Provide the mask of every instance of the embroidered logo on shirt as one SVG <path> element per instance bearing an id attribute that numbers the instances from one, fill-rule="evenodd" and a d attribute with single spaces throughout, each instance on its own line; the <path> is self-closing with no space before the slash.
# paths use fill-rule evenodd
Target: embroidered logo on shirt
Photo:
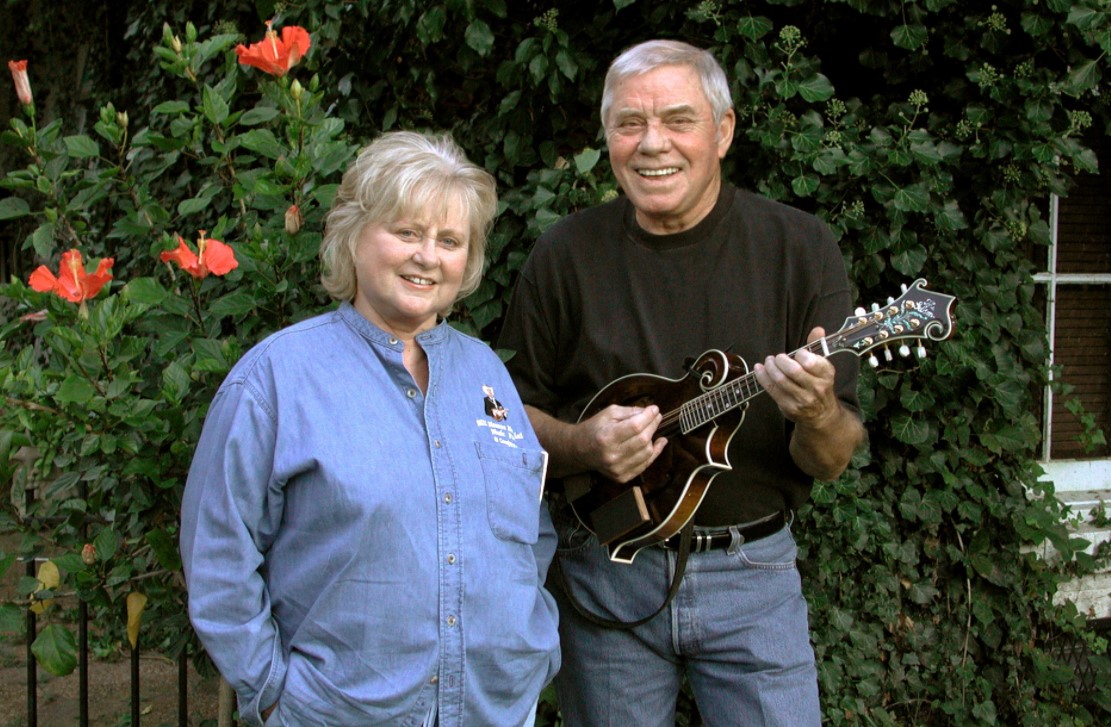
<path id="1" fill-rule="evenodd" d="M 482 390 L 485 395 L 484 402 L 484 410 L 486 415 L 491 417 L 496 421 L 504 421 L 508 416 L 508 410 L 496 399 L 493 387 L 487 385 L 483 385 Z"/>

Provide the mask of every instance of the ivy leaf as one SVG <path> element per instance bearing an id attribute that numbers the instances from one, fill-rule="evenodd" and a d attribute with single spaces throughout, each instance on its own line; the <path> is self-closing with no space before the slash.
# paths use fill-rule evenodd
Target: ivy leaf
<path id="1" fill-rule="evenodd" d="M 47 671 L 56 676 L 64 676 L 73 672 L 77 664 L 77 657 L 76 640 L 72 632 L 60 624 L 49 624 L 40 631 L 31 648 L 39 664 Z"/>
<path id="2" fill-rule="evenodd" d="M 897 190 L 893 199 L 894 206 L 900 211 L 909 212 L 922 212 L 926 210 L 930 201 L 930 193 L 923 184 L 919 183 Z"/>
<path id="3" fill-rule="evenodd" d="M 481 20 L 477 19 L 469 24 L 465 32 L 465 38 L 467 45 L 477 52 L 481 56 L 485 56 L 489 54 L 493 46 L 494 40 L 494 35 L 488 24 Z"/>
<path id="4" fill-rule="evenodd" d="M 913 277 L 919 274 L 923 268 L 928 257 L 926 249 L 920 245 L 914 245 L 914 246 L 898 251 L 891 256 L 891 264 L 897 271 L 906 276 Z"/>
<path id="5" fill-rule="evenodd" d="M 897 27 L 891 32 L 890 36 L 896 46 L 910 50 L 914 50 L 922 46 L 926 41 L 928 37 L 928 32 L 925 26 L 919 24 L 909 25 L 905 24 Z"/>
<path id="6" fill-rule="evenodd" d="M 599 150 L 588 147 L 574 157 L 576 169 L 580 175 L 585 175 L 593 169 L 600 159 L 601 155 Z"/>
<path id="7" fill-rule="evenodd" d="M 791 183 L 792 189 L 797 196 L 802 197 L 807 197 L 817 190 L 820 185 L 820 181 L 818 177 L 807 175 L 801 175 L 794 178 Z"/>
<path id="8" fill-rule="evenodd" d="M 923 444 L 928 440 L 930 429 L 927 423 L 916 418 L 904 414 L 896 416 L 892 421 L 892 432 L 899 441 L 913 445 Z"/>
<path id="9" fill-rule="evenodd" d="M 765 17 L 755 17 L 747 16 L 740 19 L 737 24 L 737 30 L 743 36 L 753 41 L 757 40 L 770 32 L 774 26 L 771 20 Z"/>
<path id="10" fill-rule="evenodd" d="M 818 102 L 825 101 L 832 97 L 835 91 L 834 86 L 825 75 L 818 73 L 799 84 L 798 89 L 799 94 L 805 100 L 809 102 Z"/>
<path id="11" fill-rule="evenodd" d="M 1074 96 L 1079 96 L 1084 92 L 1095 87 L 1101 79 L 1102 74 L 1099 63 L 1094 60 L 1088 60 L 1073 69 L 1069 74 L 1064 86 L 1067 93 Z"/>

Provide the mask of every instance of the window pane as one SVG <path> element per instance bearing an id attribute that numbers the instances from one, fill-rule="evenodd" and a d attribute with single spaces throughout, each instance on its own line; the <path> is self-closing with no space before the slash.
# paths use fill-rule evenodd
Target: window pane
<path id="1" fill-rule="evenodd" d="M 1078 399 L 1106 436 L 1111 436 L 1111 333 L 1111 286 L 1099 285 L 1059 286 L 1057 296 L 1054 360 L 1061 368 L 1060 380 L 1074 387 L 1071 396 Z M 1054 396 L 1051 459 L 1091 458 L 1111 456 L 1111 446 L 1104 445 L 1094 451 L 1085 452 L 1078 439 L 1083 430 L 1081 421 L 1065 408 L 1068 397 Z"/>

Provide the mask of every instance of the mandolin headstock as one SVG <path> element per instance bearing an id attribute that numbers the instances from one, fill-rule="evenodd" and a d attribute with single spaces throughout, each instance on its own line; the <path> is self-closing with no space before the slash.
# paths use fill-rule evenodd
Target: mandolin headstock
<path id="1" fill-rule="evenodd" d="M 884 347 L 887 360 L 893 359 L 889 346 L 900 341 L 899 353 L 909 357 L 910 351 L 907 341 L 918 339 L 917 355 L 921 358 L 927 354 L 921 340 L 944 340 L 953 333 L 952 307 L 956 297 L 927 290 L 925 279 L 918 279 L 908 287 L 904 285 L 902 295 L 897 299 L 890 299 L 884 307 L 874 303 L 870 312 L 860 308 L 846 320 L 840 330 L 824 339 L 830 354 L 846 350 L 860 356 L 878 347 Z M 873 354 L 869 359 L 870 365 L 877 366 L 878 361 Z"/>

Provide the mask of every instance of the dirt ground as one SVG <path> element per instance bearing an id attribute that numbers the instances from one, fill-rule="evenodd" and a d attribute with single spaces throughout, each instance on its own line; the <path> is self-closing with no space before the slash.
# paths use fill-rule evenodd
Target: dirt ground
<path id="1" fill-rule="evenodd" d="M 117 660 L 89 660 L 89 723 L 97 727 L 123 727 L 131 724 L 131 687 L 129 658 L 125 654 Z M 140 725 L 152 727 L 178 727 L 177 664 L 164 657 L 152 654 L 140 659 Z M 25 727 L 28 723 L 26 647 L 23 637 L 10 634 L 0 634 L 0 727 Z M 37 723 L 39 727 L 67 727 L 78 724 L 79 708 L 79 684 L 77 671 L 65 677 L 56 677 L 39 668 L 37 672 Z M 215 727 L 218 714 L 218 678 L 203 679 L 189 668 L 187 703 L 190 727 Z M 23 571 L 16 563 L 0 581 L 0 603 L 13 594 L 15 585 Z M 0 534 L 0 551 L 11 552 L 9 539 Z"/>

